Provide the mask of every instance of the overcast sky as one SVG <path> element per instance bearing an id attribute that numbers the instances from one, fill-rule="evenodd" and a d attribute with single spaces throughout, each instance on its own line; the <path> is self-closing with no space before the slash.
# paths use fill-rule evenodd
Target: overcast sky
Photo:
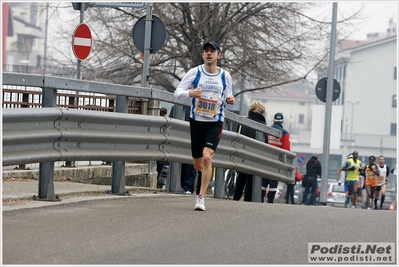
<path id="1" fill-rule="evenodd" d="M 359 9 L 363 4 L 365 8 L 365 15 L 369 16 L 363 22 L 359 22 L 357 26 L 359 30 L 351 34 L 351 39 L 362 40 L 366 40 L 368 33 L 381 32 L 386 32 L 389 25 L 389 20 L 391 17 L 396 24 L 398 21 L 398 2 L 394 1 L 361 1 L 351 2 L 341 1 L 337 1 L 338 5 L 338 14 L 350 13 Z M 332 3 L 331 8 L 332 10 Z"/>

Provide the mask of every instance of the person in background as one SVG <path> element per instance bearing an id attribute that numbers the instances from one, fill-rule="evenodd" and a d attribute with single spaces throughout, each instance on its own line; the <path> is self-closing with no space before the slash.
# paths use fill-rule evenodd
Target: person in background
<path id="1" fill-rule="evenodd" d="M 370 155 L 369 160 L 369 164 L 365 166 L 364 173 L 365 181 L 367 196 L 366 204 L 367 210 L 370 210 L 371 206 L 371 204 L 375 195 L 375 191 L 378 183 L 379 170 L 378 166 L 374 163 L 375 161 L 375 157 Z M 377 207 L 374 208 L 377 209 Z"/>
<path id="2" fill-rule="evenodd" d="M 218 61 L 222 55 L 220 45 L 213 41 L 204 43 L 202 49 L 202 57 L 204 64 L 191 68 L 184 76 L 174 93 L 175 100 L 191 99 L 190 118 L 190 127 L 191 149 L 194 167 L 201 179 L 201 185 L 200 190 L 193 210 L 206 211 L 204 194 L 205 195 L 213 173 L 212 162 L 213 158 L 222 134 L 225 115 L 225 109 L 227 104 L 233 105 L 235 101 L 232 89 L 233 82 L 230 73 L 217 65 Z"/>
<path id="3" fill-rule="evenodd" d="M 306 176 L 307 174 L 309 180 L 306 184 L 306 185 L 302 200 L 301 205 L 310 205 L 315 206 L 316 195 L 317 187 L 317 177 L 322 175 L 321 174 L 322 170 L 321 164 L 319 160 L 319 155 L 315 152 L 312 157 L 309 160 L 306 165 Z M 310 197 L 308 202 L 308 197 L 310 191 Z"/>
<path id="4" fill-rule="evenodd" d="M 273 123 L 272 127 L 281 131 L 283 135 L 279 138 L 275 137 L 269 134 L 268 137 L 268 143 L 273 146 L 281 148 L 287 150 L 291 150 L 290 136 L 289 132 L 285 129 L 283 127 L 284 118 L 282 113 L 276 113 L 274 116 Z M 274 203 L 274 198 L 277 191 L 278 181 L 273 180 L 266 178 L 262 178 L 262 191 L 261 198 L 263 204 L 266 190 L 269 185 L 269 190 L 267 194 L 267 199 L 268 197 L 267 203 Z"/>
<path id="5" fill-rule="evenodd" d="M 184 164 L 184 162 L 181 166 L 181 173 L 180 180 L 183 194 L 192 195 L 194 192 L 194 187 L 196 175 L 196 172 L 193 164 Z M 190 118 L 190 108 L 188 107 L 184 107 L 184 113 L 185 115 L 184 120 L 188 122 L 189 122 Z M 174 118 L 175 105 L 173 105 L 169 114 L 169 117 Z M 201 182 L 198 178 L 197 183 L 197 187 L 196 192 L 198 196 L 199 192 Z"/>
<path id="6" fill-rule="evenodd" d="M 381 155 L 379 158 L 379 164 L 377 165 L 379 169 L 379 173 L 378 182 L 375 194 L 375 209 L 377 209 L 377 204 L 379 197 L 379 193 L 381 190 L 381 194 L 380 209 L 384 208 L 383 207 L 383 204 L 385 199 L 385 195 L 388 178 L 390 170 L 388 165 L 385 164 L 385 160 L 384 156 Z"/>
<path id="7" fill-rule="evenodd" d="M 291 184 L 287 184 L 286 197 L 285 195 L 286 204 L 290 204 L 289 203 L 291 200 L 291 204 L 295 204 L 294 198 L 294 194 L 295 186 L 297 181 L 301 181 L 303 176 L 299 171 L 300 170 L 296 169 L 295 178 L 295 183 Z"/>
<path id="8" fill-rule="evenodd" d="M 351 209 L 356 209 L 357 207 L 357 194 L 359 177 L 361 172 L 361 162 L 358 158 L 358 152 L 353 150 L 352 155 L 353 157 L 348 159 L 345 165 L 342 170 L 347 172 L 346 180 L 348 188 L 348 194 L 351 198 L 352 205 Z"/>
<path id="9" fill-rule="evenodd" d="M 167 113 L 167 109 L 163 107 L 161 107 L 160 110 L 160 116 L 165 116 L 166 118 L 168 111 Z"/>
<path id="10" fill-rule="evenodd" d="M 253 175 L 248 174 L 240 172 L 238 172 L 237 180 L 236 185 L 234 192 L 233 200 L 239 201 L 241 198 L 245 187 L 244 201 L 252 201 L 252 195 Z M 250 105 L 247 118 L 266 125 L 266 120 L 263 114 L 265 113 L 265 108 L 263 104 L 259 101 L 255 101 Z M 252 128 L 239 125 L 237 128 L 237 132 L 254 139 L 256 138 L 256 130 L 252 129 Z M 267 143 L 268 139 L 266 134 L 265 139 L 265 143 Z"/>

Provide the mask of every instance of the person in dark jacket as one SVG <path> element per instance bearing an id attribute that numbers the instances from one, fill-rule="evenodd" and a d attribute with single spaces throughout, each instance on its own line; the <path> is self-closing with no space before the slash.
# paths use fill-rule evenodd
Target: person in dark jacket
<path id="1" fill-rule="evenodd" d="M 302 200 L 301 205 L 315 205 L 316 194 L 317 188 L 317 177 L 320 176 L 321 178 L 321 173 L 322 169 L 318 154 L 313 154 L 313 155 L 307 163 L 306 166 L 306 174 L 309 178 L 308 183 L 307 181 L 306 185 Z M 308 197 L 310 191 L 310 198 L 308 202 Z"/>
<path id="2" fill-rule="evenodd" d="M 238 174 L 233 199 L 237 201 L 241 199 L 245 187 L 244 197 L 244 201 L 250 202 L 252 198 L 252 193 L 253 175 L 248 174 L 240 172 Z M 263 104 L 258 101 L 256 101 L 251 104 L 249 109 L 247 118 L 258 122 L 263 124 L 267 124 L 264 116 L 263 115 L 265 112 L 265 108 Z M 256 138 L 256 130 L 252 129 L 252 128 L 239 125 L 237 128 L 237 132 L 254 139 Z M 265 137 L 265 143 L 267 143 L 267 134 Z"/>

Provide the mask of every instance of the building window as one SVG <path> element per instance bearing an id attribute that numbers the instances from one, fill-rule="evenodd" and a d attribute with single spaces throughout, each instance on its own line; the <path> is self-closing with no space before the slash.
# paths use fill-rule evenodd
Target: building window
<path id="1" fill-rule="evenodd" d="M 397 67 L 394 67 L 394 80 L 397 80 Z"/>
<path id="2" fill-rule="evenodd" d="M 299 124 L 304 124 L 304 114 L 299 114 L 299 122 L 298 120 Z"/>
<path id="3" fill-rule="evenodd" d="M 300 101 L 299 104 L 299 105 L 304 106 L 305 104 L 305 102 L 304 101 Z"/>
<path id="4" fill-rule="evenodd" d="M 391 136 L 396 136 L 397 134 L 397 124 L 395 123 L 391 123 Z"/>
<path id="5" fill-rule="evenodd" d="M 392 100 L 392 106 L 393 108 L 397 108 L 397 95 L 393 95 Z"/>

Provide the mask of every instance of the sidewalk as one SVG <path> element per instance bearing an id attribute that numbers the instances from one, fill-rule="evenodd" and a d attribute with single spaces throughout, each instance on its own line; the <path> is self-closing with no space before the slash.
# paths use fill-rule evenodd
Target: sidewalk
<path id="1" fill-rule="evenodd" d="M 10 179 L 2 179 L 2 192 L 3 210 L 36 207 L 65 203 L 104 198 L 108 198 L 123 197 L 123 195 L 111 194 L 111 185 L 105 185 L 87 184 L 70 181 L 54 181 L 54 196 L 58 196 L 60 200 L 50 201 L 34 200 L 33 197 L 38 195 L 38 188 L 39 184 L 38 180 L 32 179 L 17 179 L 14 178 Z M 126 186 L 125 189 L 129 194 L 165 194 L 167 193 L 159 189 L 131 186 Z"/>

